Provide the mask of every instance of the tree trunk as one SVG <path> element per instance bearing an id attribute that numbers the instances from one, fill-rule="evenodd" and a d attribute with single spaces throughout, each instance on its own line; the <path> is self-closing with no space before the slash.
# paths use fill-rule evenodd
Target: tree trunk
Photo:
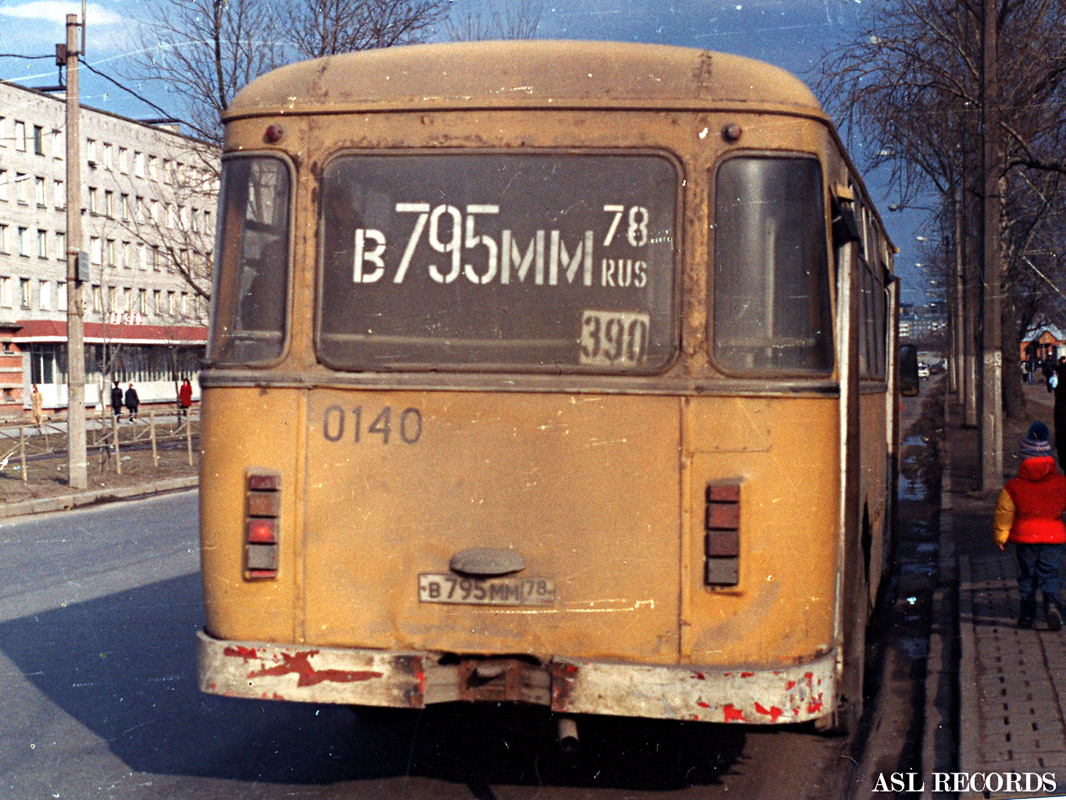
<path id="1" fill-rule="evenodd" d="M 1007 419 L 1018 420 L 1024 418 L 1026 410 L 1023 388 L 1020 351 L 1020 336 L 1018 330 L 1014 303 L 1006 297 L 1002 307 L 1003 315 L 1002 325 L 1003 369 L 1002 373 L 1004 406 Z"/>

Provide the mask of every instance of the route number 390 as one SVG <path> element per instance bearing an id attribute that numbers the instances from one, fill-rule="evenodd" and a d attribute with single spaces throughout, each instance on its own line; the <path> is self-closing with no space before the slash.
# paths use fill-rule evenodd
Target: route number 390
<path id="1" fill-rule="evenodd" d="M 418 408 L 407 408 L 400 411 L 387 406 L 375 415 L 371 412 L 366 412 L 361 405 L 347 410 L 339 405 L 331 405 L 325 409 L 323 423 L 323 435 L 327 441 L 337 442 L 347 438 L 356 443 L 368 441 L 373 437 L 380 438 L 380 443 L 386 445 L 398 439 L 405 444 L 415 444 L 420 440 L 422 432 L 422 415 Z"/>

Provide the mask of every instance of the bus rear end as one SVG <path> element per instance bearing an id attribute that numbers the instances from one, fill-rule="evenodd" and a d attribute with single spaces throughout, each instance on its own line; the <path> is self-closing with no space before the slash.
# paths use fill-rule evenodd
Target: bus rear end
<path id="1" fill-rule="evenodd" d="M 831 711 L 840 675 L 842 541 L 840 399 L 834 352 L 825 191 L 828 133 L 813 109 L 801 125 L 766 125 L 766 112 L 711 109 L 707 99 L 607 104 L 559 92 L 615 51 L 608 45 L 556 45 L 544 63 L 569 64 L 546 98 L 439 101 L 430 87 L 346 106 L 302 68 L 259 83 L 228 112 L 210 370 L 204 374 L 201 532 L 207 624 L 199 639 L 201 689 L 242 697 L 411 708 L 452 701 L 524 702 L 572 713 L 756 723 L 800 722 Z M 737 264 L 793 259 L 774 279 L 715 271 L 715 218 L 716 186 L 735 186 L 744 197 L 730 205 L 768 209 L 751 226 L 733 225 Z M 624 75 L 631 83 L 713 86 L 695 51 L 642 47 Z M 400 76 L 405 54 L 381 53 L 332 62 L 339 75 Z M 472 48 L 416 49 L 440 59 L 440 75 L 464 70 L 476 82 Z M 754 312 L 766 334 L 756 342 L 730 338 Z M 730 123 L 748 130 L 742 146 L 719 132 Z M 722 57 L 724 75 L 752 69 L 751 63 Z M 275 98 L 303 91 L 313 99 L 288 107 Z M 625 88 L 621 72 L 596 84 Z M 800 195 L 807 210 L 780 199 Z M 717 290 L 721 320 L 710 309 Z"/>

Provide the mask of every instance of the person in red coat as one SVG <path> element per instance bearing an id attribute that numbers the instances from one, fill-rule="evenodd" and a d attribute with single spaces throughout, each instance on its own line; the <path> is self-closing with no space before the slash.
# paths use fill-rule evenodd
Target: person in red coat
<path id="1" fill-rule="evenodd" d="M 1066 508 L 1066 477 L 1057 469 L 1049 441 L 1050 432 L 1046 424 L 1038 421 L 1031 425 L 1021 444 L 1023 459 L 1017 476 L 1007 483 L 998 498 L 994 518 L 995 540 L 1001 551 L 1010 540 L 1015 546 L 1021 607 L 1018 623 L 1019 628 L 1031 628 L 1035 619 L 1037 604 L 1037 588 L 1043 593 L 1044 610 L 1049 630 L 1061 629 L 1063 616 L 1059 597 L 1060 583 L 1060 568 L 1066 536 L 1063 513 Z"/>
<path id="2" fill-rule="evenodd" d="M 193 391 L 189 380 L 185 378 L 179 389 L 178 397 L 179 401 L 179 408 L 181 416 L 185 416 L 191 406 Z"/>

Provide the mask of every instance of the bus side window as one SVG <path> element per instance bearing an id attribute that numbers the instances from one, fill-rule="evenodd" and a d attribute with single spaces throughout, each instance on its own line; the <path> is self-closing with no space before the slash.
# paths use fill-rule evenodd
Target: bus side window
<path id="1" fill-rule="evenodd" d="M 285 163 L 273 157 L 232 158 L 224 162 L 220 206 L 222 216 L 216 270 L 215 307 L 209 360 L 249 363 L 272 361 L 280 356 L 284 341 L 288 282 L 289 200 L 289 174 Z"/>
<path id="2" fill-rule="evenodd" d="M 729 373 L 764 375 L 831 373 L 834 361 L 824 196 L 820 163 L 812 157 L 733 157 L 722 163 L 717 172 L 714 231 L 715 236 L 713 334 L 715 362 Z"/>

